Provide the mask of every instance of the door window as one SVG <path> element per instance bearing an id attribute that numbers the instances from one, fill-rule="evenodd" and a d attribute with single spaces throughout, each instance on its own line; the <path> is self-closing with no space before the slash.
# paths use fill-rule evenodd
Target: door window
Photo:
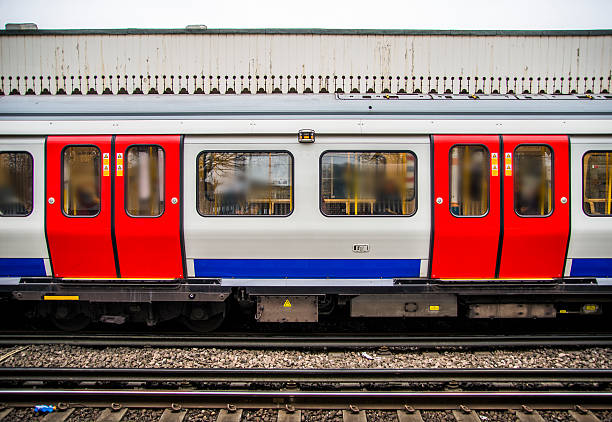
<path id="1" fill-rule="evenodd" d="M 553 210 L 552 160 L 552 150 L 549 146 L 541 145 L 520 145 L 515 149 L 514 156 L 515 165 L 514 184 L 514 202 L 515 212 L 520 216 L 547 216 L 551 214 Z"/>
<path id="2" fill-rule="evenodd" d="M 62 206 L 64 214 L 69 217 L 86 216 L 95 216 L 100 212 L 101 204 L 100 150 L 94 146 L 70 146 L 63 149 L 63 171 Z"/>
<path id="3" fill-rule="evenodd" d="M 612 152 L 591 152 L 586 154 L 583 159 L 583 174 L 584 178 L 583 193 L 583 208 L 585 213 L 590 216 L 607 216 L 612 215 Z"/>
<path id="4" fill-rule="evenodd" d="M 287 152 L 244 152 L 203 152 L 198 157 L 198 196 L 197 201 L 199 213 L 204 216 L 287 216 L 292 213 L 293 205 L 292 191 L 293 187 L 293 157 Z"/>
<path id="5" fill-rule="evenodd" d="M 27 216 L 32 212 L 33 204 L 33 158 L 28 152 L 2 152 L 0 155 L 0 216 Z"/>
<path id="6" fill-rule="evenodd" d="M 416 158 L 414 154 L 409 152 L 373 152 L 326 152 L 321 157 L 321 192 L 320 205 L 322 213 L 327 216 L 362 216 L 367 215 L 390 216 L 408 216 L 414 214 L 416 210 Z"/>
<path id="7" fill-rule="evenodd" d="M 164 172 L 165 166 L 164 155 L 164 151 L 160 146 L 150 145 L 136 145 L 128 147 L 126 152 L 125 197 L 126 213 L 131 216 L 144 217 L 156 217 L 162 215 L 164 211 L 164 189 L 165 177 Z"/>
<path id="8" fill-rule="evenodd" d="M 488 151 L 483 145 L 456 145 L 451 148 L 450 153 L 450 188 L 449 192 L 450 196 L 449 200 L 451 213 L 455 216 L 483 216 L 488 213 L 489 203 L 489 156 Z"/>

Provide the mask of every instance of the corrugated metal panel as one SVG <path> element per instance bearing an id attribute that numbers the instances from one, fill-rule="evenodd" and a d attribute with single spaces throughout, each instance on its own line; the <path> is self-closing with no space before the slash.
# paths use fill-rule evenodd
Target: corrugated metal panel
<path id="1" fill-rule="evenodd" d="M 611 31 L 559 32 L 473 32 L 460 33 L 447 31 L 344 31 L 283 30 L 125 31 L 0 31 L 0 91 L 5 94 L 80 93 L 222 93 L 354 92 L 367 93 L 404 92 L 531 93 L 610 92 L 612 77 L 612 35 Z"/>

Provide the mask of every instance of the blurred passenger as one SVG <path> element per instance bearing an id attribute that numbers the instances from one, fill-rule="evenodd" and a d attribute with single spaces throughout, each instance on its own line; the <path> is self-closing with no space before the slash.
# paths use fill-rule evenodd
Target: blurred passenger
<path id="1" fill-rule="evenodd" d="M 221 215 L 239 215 L 248 214 L 247 205 L 247 181 L 244 172 L 240 171 L 230 173 L 229 177 L 224 177 L 221 183 L 216 187 L 215 192 L 218 198 L 219 207 Z"/>
<path id="2" fill-rule="evenodd" d="M 98 194 L 95 190 L 95 186 L 91 183 L 79 183 L 74 186 L 74 198 L 76 203 L 72 205 L 75 210 L 76 208 L 76 215 L 95 215 L 100 209 L 100 198 Z"/>
<path id="3" fill-rule="evenodd" d="M 470 202 L 479 206 L 483 196 L 483 182 L 485 181 L 484 172 L 486 167 L 484 155 L 483 151 L 477 151 L 473 153 L 469 162 L 469 173 L 468 193 Z"/>
<path id="4" fill-rule="evenodd" d="M 0 215 L 27 215 L 28 210 L 15 191 L 11 178 L 8 167 L 4 166 L 0 166 Z"/>
<path id="5" fill-rule="evenodd" d="M 517 211 L 522 215 L 540 215 L 541 211 L 540 207 L 544 198 L 541 197 L 543 166 L 540 156 L 534 156 L 524 155 L 519 158 L 521 160 L 520 165 L 521 170 L 518 174 L 518 191 L 515 198 Z"/>
<path id="6" fill-rule="evenodd" d="M 398 183 L 398 179 L 391 177 L 385 177 L 376 192 L 376 202 L 374 206 L 374 214 L 379 215 L 395 215 L 402 214 L 402 202 L 401 189 Z"/>

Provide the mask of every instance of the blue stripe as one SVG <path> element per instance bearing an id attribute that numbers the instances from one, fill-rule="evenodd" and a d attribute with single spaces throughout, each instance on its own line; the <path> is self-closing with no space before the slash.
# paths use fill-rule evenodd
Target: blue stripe
<path id="1" fill-rule="evenodd" d="M 0 258 L 0 276 L 10 276 L 14 277 L 19 276 L 46 276 L 44 261 L 42 258 Z"/>
<path id="2" fill-rule="evenodd" d="M 594 277 L 612 277 L 612 259 L 596 258 L 579 259 L 575 258 L 572 259 L 571 276 Z"/>
<path id="3" fill-rule="evenodd" d="M 420 259 L 415 259 L 194 259 L 195 274 L 197 277 L 242 278 L 383 278 L 420 277 Z"/>

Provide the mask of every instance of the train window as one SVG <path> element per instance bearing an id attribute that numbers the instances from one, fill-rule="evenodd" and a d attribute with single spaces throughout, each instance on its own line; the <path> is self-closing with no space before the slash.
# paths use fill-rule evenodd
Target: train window
<path id="1" fill-rule="evenodd" d="M 164 186 L 165 180 L 164 170 L 165 166 L 164 155 L 164 151 L 160 146 L 150 145 L 135 145 L 130 147 L 126 150 L 125 183 L 125 201 L 126 211 L 128 215 L 138 217 L 156 217 L 162 215 L 164 211 Z"/>
<path id="2" fill-rule="evenodd" d="M 450 153 L 450 182 L 449 201 L 451 213 L 455 216 L 483 216 L 488 212 L 489 204 L 489 156 L 488 151 L 483 145 L 456 145 L 451 148 Z"/>
<path id="3" fill-rule="evenodd" d="M 63 149 L 63 177 L 62 204 L 64 214 L 71 217 L 82 216 L 94 216 L 98 214 L 101 208 L 100 196 L 101 190 L 101 179 L 100 171 L 101 167 L 100 154 L 100 150 L 94 146 L 70 146 Z"/>
<path id="4" fill-rule="evenodd" d="M 27 216 L 32 212 L 33 206 L 33 158 L 28 152 L 0 152 L 0 216 Z"/>
<path id="5" fill-rule="evenodd" d="M 552 177 L 552 151 L 550 147 L 539 145 L 521 145 L 516 148 L 514 154 L 515 167 L 514 182 L 514 202 L 515 212 L 521 216 L 546 216 L 552 213 L 553 196 Z"/>
<path id="6" fill-rule="evenodd" d="M 202 152 L 198 157 L 198 195 L 197 202 L 198 212 L 204 216 L 286 216 L 292 213 L 293 165 L 293 157 L 287 152 L 243 152 Z"/>
<path id="7" fill-rule="evenodd" d="M 369 216 L 373 215 L 406 216 L 414 214 L 416 210 L 415 180 L 416 176 L 416 156 L 409 152 L 325 152 L 321 157 L 321 194 L 320 205 L 322 213 L 327 216 Z"/>
<path id="8" fill-rule="evenodd" d="M 585 213 L 590 216 L 607 216 L 612 215 L 612 152 L 591 152 L 586 154 L 583 159 L 583 173 L 584 177 L 583 196 L 583 208 Z"/>

